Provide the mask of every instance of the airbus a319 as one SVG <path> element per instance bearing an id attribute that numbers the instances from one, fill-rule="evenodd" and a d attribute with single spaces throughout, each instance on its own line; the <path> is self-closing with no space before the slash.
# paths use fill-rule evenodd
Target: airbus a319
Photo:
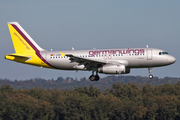
<path id="1" fill-rule="evenodd" d="M 100 78 L 98 73 L 109 74 L 126 74 L 130 73 L 130 69 L 135 68 L 148 68 L 149 72 L 149 78 L 151 79 L 154 77 L 151 73 L 151 68 L 164 66 L 172 64 L 176 61 L 175 57 L 170 55 L 165 51 L 160 49 L 145 47 L 147 48 L 134 48 L 102 49 L 80 50 L 73 50 L 75 49 L 64 51 L 48 51 L 41 48 L 28 34 L 17 22 L 8 22 L 8 25 L 13 44 L 14 45 L 15 53 L 5 55 L 5 59 L 6 59 L 26 64 L 47 68 L 62 70 L 75 70 L 92 71 L 92 75 L 88 78 L 92 81 L 98 81 Z"/>

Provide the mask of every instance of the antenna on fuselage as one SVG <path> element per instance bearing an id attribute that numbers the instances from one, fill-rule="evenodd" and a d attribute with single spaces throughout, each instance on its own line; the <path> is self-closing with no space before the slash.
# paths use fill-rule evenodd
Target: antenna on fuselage
<path id="1" fill-rule="evenodd" d="M 73 50 L 74 50 L 73 46 L 72 49 Z"/>
<path id="2" fill-rule="evenodd" d="M 147 48 L 150 48 L 148 47 L 150 46 L 146 45 Z"/>

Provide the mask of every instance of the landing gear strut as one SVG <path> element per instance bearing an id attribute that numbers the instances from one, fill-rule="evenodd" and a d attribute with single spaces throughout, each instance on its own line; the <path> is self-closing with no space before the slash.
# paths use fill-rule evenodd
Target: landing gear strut
<path id="1" fill-rule="evenodd" d="M 98 72 L 96 70 L 96 75 L 94 75 L 94 71 L 92 71 L 92 75 L 88 78 L 92 81 L 97 81 L 101 78 L 98 76 Z"/>
<path id="2" fill-rule="evenodd" d="M 149 79 L 152 79 L 153 77 L 153 75 L 151 73 L 151 68 L 148 68 L 149 73 L 150 75 L 149 74 Z"/>

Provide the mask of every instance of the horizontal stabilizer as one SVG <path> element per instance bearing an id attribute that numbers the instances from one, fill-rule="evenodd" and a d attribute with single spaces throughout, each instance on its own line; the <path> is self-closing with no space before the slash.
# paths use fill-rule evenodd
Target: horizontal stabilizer
<path id="1" fill-rule="evenodd" d="M 5 56 L 5 59 L 14 60 L 15 59 L 19 61 L 19 60 L 22 61 L 27 61 L 27 60 L 31 58 L 29 57 L 24 55 L 16 54 L 9 54 Z"/>

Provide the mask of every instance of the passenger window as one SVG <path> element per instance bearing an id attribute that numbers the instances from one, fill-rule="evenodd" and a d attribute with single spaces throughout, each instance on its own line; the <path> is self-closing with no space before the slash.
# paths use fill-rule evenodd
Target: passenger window
<path id="1" fill-rule="evenodd" d="M 161 52 L 159 52 L 159 55 L 161 55 Z"/>

